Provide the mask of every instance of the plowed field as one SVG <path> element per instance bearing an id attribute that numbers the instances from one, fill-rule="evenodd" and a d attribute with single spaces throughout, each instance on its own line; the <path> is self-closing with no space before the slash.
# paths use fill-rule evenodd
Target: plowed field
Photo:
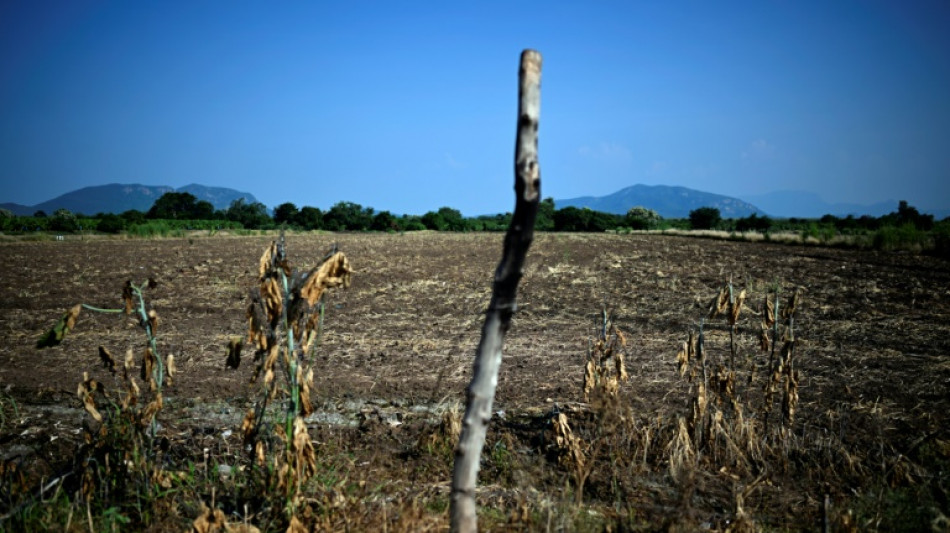
<path id="1" fill-rule="evenodd" d="M 498 530 L 653 530 L 669 528 L 719 530 L 750 522 L 770 530 L 815 530 L 827 519 L 836 528 L 866 530 L 917 530 L 948 514 L 947 491 L 950 486 L 950 263 L 922 256 L 762 243 L 744 243 L 659 235 L 540 234 L 530 250 L 512 328 L 508 334 L 478 493 L 485 527 Z M 351 288 L 329 294 L 323 343 L 318 352 L 310 432 L 329 479 L 313 489 L 314 528 L 445 529 L 452 456 L 422 445 L 449 409 L 462 404 L 501 246 L 501 234 L 339 234 L 287 235 L 287 250 L 292 264 L 309 269 L 336 243 L 354 266 Z M 39 483 L 62 472 L 79 442 L 84 413 L 75 391 L 85 371 L 109 387 L 116 379 L 99 363 L 99 345 L 117 354 L 143 349 L 143 333 L 128 316 L 84 313 L 61 345 L 40 351 L 35 342 L 74 303 L 120 308 L 123 283 L 154 278 L 160 284 L 145 295 L 160 317 L 159 347 L 177 358 L 178 375 L 158 419 L 181 463 L 239 465 L 244 459 L 239 432 L 241 418 L 258 392 L 249 382 L 254 366 L 248 354 L 238 370 L 224 367 L 228 339 L 246 334 L 245 310 L 261 253 L 274 237 L 196 236 L 190 239 L 0 242 L 0 456 Z M 729 447 L 727 439 L 698 452 L 695 472 L 686 477 L 672 473 L 669 464 L 678 418 L 688 418 L 696 385 L 677 373 L 676 352 L 703 318 L 709 360 L 729 365 L 729 327 L 723 318 L 707 319 L 710 300 L 729 282 L 749 294 L 738 325 L 737 395 L 751 406 L 766 380 L 768 354 L 756 351 L 765 293 L 779 286 L 783 300 L 803 286 L 804 299 L 795 321 L 795 368 L 800 372 L 797 411 L 784 437 L 760 431 L 760 449 L 718 454 L 714 446 Z M 595 335 L 605 308 L 625 335 L 628 381 L 620 386 L 625 438 L 604 435 L 599 407 L 584 402 L 583 382 L 588 342 Z M 549 434 L 553 414 L 565 412 L 586 449 L 590 471 L 582 487 L 573 466 L 560 459 Z M 199 501 L 183 501 L 156 527 L 183 530 L 197 516 Z M 245 515 L 240 500 L 219 493 L 218 500 L 232 518 Z M 752 407 L 746 413 L 754 428 L 765 415 Z M 727 421 L 737 413 L 725 402 L 721 407 Z"/>

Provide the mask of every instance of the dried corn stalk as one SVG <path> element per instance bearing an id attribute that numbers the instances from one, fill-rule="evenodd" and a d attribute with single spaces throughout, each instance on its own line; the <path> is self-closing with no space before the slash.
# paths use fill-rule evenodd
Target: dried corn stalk
<path id="1" fill-rule="evenodd" d="M 584 392 L 585 401 L 590 401 L 594 397 L 607 398 L 616 398 L 619 391 L 620 383 L 625 382 L 629 379 L 625 366 L 625 356 L 626 338 L 604 311 L 604 322 L 596 341 L 588 341 L 587 362 L 585 369 Z"/>
<path id="2" fill-rule="evenodd" d="M 582 442 L 573 432 L 568 422 L 568 420 L 564 412 L 558 412 L 551 421 L 552 425 L 553 440 L 558 451 L 558 459 L 561 464 L 569 467 L 576 471 L 583 470 L 586 460 Z"/>
<path id="3" fill-rule="evenodd" d="M 675 437 L 670 443 L 667 448 L 667 452 L 669 457 L 669 471 L 672 478 L 678 483 L 685 483 L 692 474 L 695 467 L 696 454 L 693 446 L 691 440 L 685 419 L 679 417 L 677 424 L 677 432 Z"/>
<path id="4" fill-rule="evenodd" d="M 285 492 L 289 508 L 293 507 L 307 478 L 314 474 L 316 463 L 315 451 L 303 418 L 311 413 L 314 375 L 310 350 L 321 326 L 322 300 L 327 289 L 349 286 L 352 269 L 345 255 L 334 250 L 321 264 L 305 273 L 293 270 L 286 255 L 284 233 L 264 250 L 259 263 L 258 286 L 252 290 L 246 313 L 248 328 L 247 343 L 255 349 L 254 359 L 257 364 L 251 382 L 261 381 L 261 395 L 255 406 L 248 410 L 241 427 L 245 445 L 250 450 L 252 459 L 258 466 L 265 466 L 271 457 L 273 462 L 268 469 L 276 486 Z M 268 402 L 280 398 L 284 401 L 283 420 L 272 425 L 265 420 Z M 226 365 L 231 368 L 239 368 L 242 345 L 241 339 L 229 339 Z M 269 447 L 282 444 L 283 453 L 269 454 Z"/>

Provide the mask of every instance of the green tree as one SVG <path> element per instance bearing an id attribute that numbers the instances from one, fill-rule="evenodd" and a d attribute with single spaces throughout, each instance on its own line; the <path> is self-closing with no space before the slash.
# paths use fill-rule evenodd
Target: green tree
<path id="1" fill-rule="evenodd" d="M 250 229 L 259 229 L 272 225 L 272 220 L 268 214 L 266 206 L 260 202 L 246 203 L 243 197 L 232 202 L 226 213 L 227 220 L 238 222 L 245 228 Z"/>
<path id="2" fill-rule="evenodd" d="M 147 218 L 154 219 L 196 219 L 194 215 L 197 210 L 197 198 L 192 194 L 185 192 L 167 192 L 157 199 L 146 215 Z"/>
<path id="3" fill-rule="evenodd" d="M 690 211 L 689 216 L 690 224 L 693 229 L 712 229 L 719 225 L 721 218 L 720 212 L 718 208 L 708 207 L 701 207 L 694 210 Z"/>
<path id="4" fill-rule="evenodd" d="M 403 215 L 398 221 L 400 230 L 405 231 L 419 231 L 427 229 L 420 217 L 416 215 Z"/>
<path id="5" fill-rule="evenodd" d="M 364 208 L 360 205 L 352 202 L 345 202 L 341 201 L 334 205 L 330 209 L 324 216 L 324 222 L 325 228 L 334 231 L 361 231 L 369 229 L 374 213 L 372 208 Z"/>
<path id="6" fill-rule="evenodd" d="M 47 218 L 47 214 L 45 211 L 41 210 L 37 210 L 33 215 L 34 218 Z"/>
<path id="7" fill-rule="evenodd" d="M 194 209 L 191 214 L 191 218 L 195 220 L 214 220 L 215 210 L 213 204 L 207 201 L 197 201 L 194 207 Z"/>
<path id="8" fill-rule="evenodd" d="M 118 215 L 124 220 L 127 227 L 135 224 L 139 224 L 143 223 L 146 219 L 145 214 L 140 211 L 136 210 L 128 210 Z"/>
<path id="9" fill-rule="evenodd" d="M 625 217 L 625 221 L 626 225 L 635 230 L 644 230 L 657 228 L 662 220 L 662 217 L 655 211 L 641 206 L 637 206 L 629 209 Z"/>
<path id="10" fill-rule="evenodd" d="M 104 233 L 117 234 L 124 230 L 126 226 L 125 220 L 118 215 L 110 213 L 100 215 L 99 222 L 96 228 L 99 231 Z"/>
<path id="11" fill-rule="evenodd" d="M 932 229 L 934 224 L 934 219 L 933 215 L 923 215 L 914 207 L 909 205 L 906 200 L 900 201 L 897 213 L 891 213 L 890 217 L 896 215 L 896 226 L 901 226 L 909 224 L 920 230 L 928 231 Z"/>
<path id="12" fill-rule="evenodd" d="M 466 228 L 466 222 L 459 210 L 448 207 L 441 207 L 438 212 L 445 224 L 447 231 L 464 231 Z"/>
<path id="13" fill-rule="evenodd" d="M 610 229 L 615 229 L 623 224 L 623 217 L 615 214 L 592 210 L 588 222 L 586 231 L 593 232 L 603 232 Z"/>
<path id="14" fill-rule="evenodd" d="M 299 211 L 294 219 L 294 223 L 301 228 L 308 230 L 316 230 L 324 228 L 323 219 L 323 212 L 317 208 L 309 206 L 304 206 Z"/>
<path id="15" fill-rule="evenodd" d="M 286 202 L 279 205 L 275 208 L 273 217 L 276 224 L 297 224 L 297 218 L 299 214 L 299 211 L 296 205 L 290 202 Z"/>
<path id="16" fill-rule="evenodd" d="M 735 229 L 740 232 L 753 231 L 764 233 L 769 231 L 773 223 L 771 219 L 767 216 L 760 217 L 755 213 L 753 213 L 747 217 L 736 220 L 736 225 Z M 825 221 L 823 216 L 822 222 Z"/>
<path id="17" fill-rule="evenodd" d="M 422 216 L 421 221 L 425 228 L 430 230 L 443 231 L 447 230 L 447 224 L 439 212 L 429 211 Z"/>
<path id="18" fill-rule="evenodd" d="M 554 221 L 555 231 L 565 231 L 578 232 L 587 231 L 590 222 L 592 211 L 588 209 L 581 209 L 573 206 L 569 206 L 558 210 L 554 213 Z"/>
<path id="19" fill-rule="evenodd" d="M 381 211 L 374 216 L 371 224 L 370 229 L 378 231 L 389 231 L 398 229 L 398 223 L 396 217 L 388 211 Z"/>
<path id="20" fill-rule="evenodd" d="M 76 215 L 66 209 L 62 208 L 55 211 L 50 221 L 49 229 L 53 231 L 70 232 L 78 231 L 79 227 Z"/>
<path id="21" fill-rule="evenodd" d="M 555 204 L 553 198 L 550 197 L 543 200 L 539 203 L 535 225 L 535 229 L 539 231 L 551 231 L 555 227 L 554 222 Z"/>

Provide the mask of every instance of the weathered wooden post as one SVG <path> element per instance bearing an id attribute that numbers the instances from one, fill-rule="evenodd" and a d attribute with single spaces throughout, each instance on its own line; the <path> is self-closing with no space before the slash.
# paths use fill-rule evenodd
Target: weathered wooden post
<path id="1" fill-rule="evenodd" d="M 515 181 L 516 203 L 512 219 L 505 237 L 502 258 L 495 272 L 492 297 L 487 311 L 480 342 L 477 349 L 472 380 L 467 390 L 466 407 L 455 457 L 450 506 L 451 530 L 457 532 L 477 532 L 475 493 L 480 458 L 486 437 L 487 425 L 490 420 L 502 355 L 503 342 L 516 307 L 517 286 L 523 274 L 524 259 L 532 241 L 535 221 L 540 197 L 540 171 L 538 161 L 537 140 L 540 106 L 541 53 L 533 50 L 524 50 L 521 55 L 519 75 L 519 104 L 515 153 Z"/>

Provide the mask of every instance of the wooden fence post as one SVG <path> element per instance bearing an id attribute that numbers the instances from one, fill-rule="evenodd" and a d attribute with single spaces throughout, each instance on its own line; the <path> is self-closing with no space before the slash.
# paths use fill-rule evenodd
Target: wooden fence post
<path id="1" fill-rule="evenodd" d="M 502 355 L 503 342 L 516 306 L 517 286 L 523 274 L 524 259 L 533 239 L 535 221 L 540 197 L 540 171 L 538 162 L 537 139 L 540 109 L 541 54 L 533 50 L 524 50 L 521 55 L 519 75 L 519 104 L 515 153 L 515 181 L 516 205 L 504 242 L 503 255 L 495 273 L 492 296 L 483 326 L 481 339 L 476 354 L 472 380 L 467 390 L 466 406 L 458 445 L 456 449 L 450 503 L 451 530 L 457 532 L 477 532 L 475 493 L 480 458 L 486 437 L 487 425 L 490 420 Z"/>

